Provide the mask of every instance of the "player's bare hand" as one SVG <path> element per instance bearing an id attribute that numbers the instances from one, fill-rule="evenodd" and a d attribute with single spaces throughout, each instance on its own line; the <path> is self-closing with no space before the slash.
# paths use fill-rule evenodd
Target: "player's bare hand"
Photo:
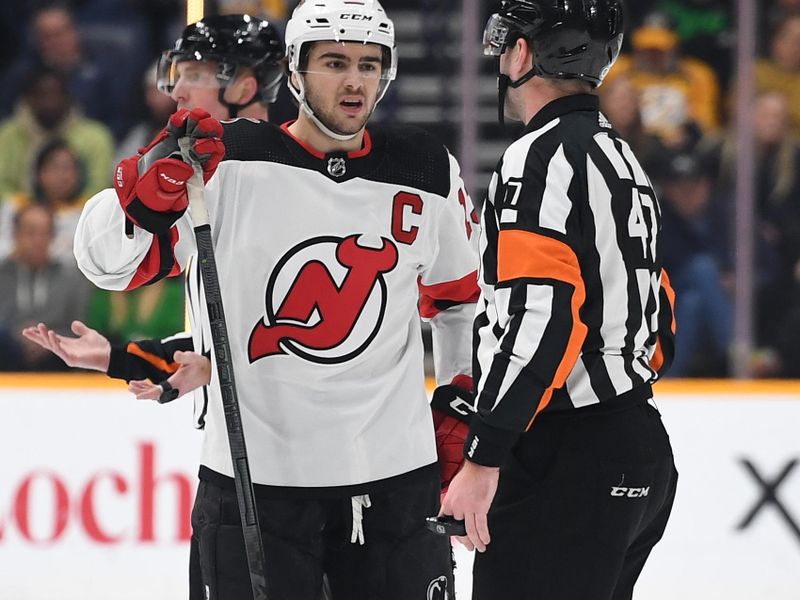
<path id="1" fill-rule="evenodd" d="M 453 479 L 443 500 L 440 514 L 452 515 L 457 519 L 464 520 L 468 536 L 455 538 L 470 550 L 476 549 L 480 552 L 484 552 L 491 539 L 488 526 L 487 514 L 496 492 L 499 478 L 499 468 L 482 466 L 466 460 L 463 467 Z"/>
<path id="2" fill-rule="evenodd" d="M 210 384 L 211 366 L 209 359 L 194 352 L 176 351 L 172 359 L 179 365 L 178 370 L 166 380 L 169 385 L 173 390 L 177 390 L 177 397 L 181 396 L 202 386 Z M 134 380 L 129 382 L 128 389 L 137 399 L 158 400 L 165 390 L 163 384 L 155 384 L 147 380 Z"/>
<path id="3" fill-rule="evenodd" d="M 22 329 L 22 336 L 58 356 L 69 366 L 106 372 L 109 366 L 111 347 L 109 340 L 97 331 L 90 328 L 80 321 L 72 321 L 71 327 L 72 331 L 77 337 L 62 336 L 42 323 Z"/>

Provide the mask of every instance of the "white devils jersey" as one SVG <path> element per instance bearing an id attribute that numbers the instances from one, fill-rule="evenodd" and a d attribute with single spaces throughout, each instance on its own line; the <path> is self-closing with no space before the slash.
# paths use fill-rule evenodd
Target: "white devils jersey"
<path id="1" fill-rule="evenodd" d="M 436 462 L 435 438 L 424 386 L 423 355 L 419 315 L 432 321 L 437 382 L 449 383 L 455 375 L 470 372 L 471 326 L 477 292 L 476 220 L 453 157 L 425 133 L 415 129 L 391 130 L 370 129 L 359 152 L 323 155 L 303 146 L 283 127 L 241 119 L 225 124 L 226 157 L 205 189 L 253 482 L 272 486 L 319 487 L 358 485 L 402 474 Z M 104 190 L 87 203 L 76 235 L 75 252 L 82 271 L 100 287 L 125 290 L 186 267 L 196 250 L 189 213 L 179 219 L 176 233 L 156 237 L 136 227 L 132 239 L 125 237 L 125 218 L 113 190 Z M 233 476 L 223 410 L 214 371 L 206 403 L 200 402 L 197 417 L 206 419 L 202 464 L 217 473 Z M 207 353 L 212 345 L 197 271 L 188 274 L 192 311 L 194 350 Z"/>

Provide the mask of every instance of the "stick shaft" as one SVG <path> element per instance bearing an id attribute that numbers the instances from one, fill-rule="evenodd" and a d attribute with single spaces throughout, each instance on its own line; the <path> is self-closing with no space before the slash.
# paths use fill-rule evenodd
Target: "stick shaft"
<path id="1" fill-rule="evenodd" d="M 253 600 L 267 600 L 266 583 L 265 556 L 257 512 L 234 375 L 229 339 L 224 311 L 212 238 L 205 201 L 201 167 L 193 163 L 194 174 L 188 183 L 189 207 L 192 216 L 198 255 L 198 264 L 202 277 L 217 372 L 231 454 L 236 492 L 253 595 Z M 179 141 L 184 156 L 188 158 L 188 140 L 184 138 Z"/>

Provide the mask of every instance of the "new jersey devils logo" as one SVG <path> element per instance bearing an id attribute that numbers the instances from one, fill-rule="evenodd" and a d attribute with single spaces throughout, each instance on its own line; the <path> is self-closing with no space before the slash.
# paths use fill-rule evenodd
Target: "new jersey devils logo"
<path id="1" fill-rule="evenodd" d="M 250 335 L 248 351 L 250 362 L 272 355 L 291 353 L 316 363 L 338 363 L 346 361 L 362 353 L 378 332 L 384 316 L 386 301 L 386 284 L 383 276 L 397 266 L 398 250 L 392 241 L 374 236 L 352 235 L 345 238 L 321 237 L 306 241 L 291 249 L 277 264 L 269 280 L 266 295 L 267 322 L 258 322 Z"/>
<path id="2" fill-rule="evenodd" d="M 446 576 L 440 576 L 430 582 L 427 590 L 426 599 L 429 600 L 450 600 L 450 595 L 448 591 L 448 581 Z"/>

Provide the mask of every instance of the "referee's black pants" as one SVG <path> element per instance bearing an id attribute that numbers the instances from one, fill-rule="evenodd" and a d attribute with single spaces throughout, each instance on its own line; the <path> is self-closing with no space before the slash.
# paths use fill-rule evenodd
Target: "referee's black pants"
<path id="1" fill-rule="evenodd" d="M 663 533 L 674 501 L 677 479 L 670 442 L 657 410 L 647 402 L 649 388 L 624 395 L 611 402 L 563 413 L 540 415 L 529 432 L 523 435 L 506 464 L 501 467 L 498 490 L 488 516 L 491 540 L 485 553 L 476 553 L 474 566 L 473 600 L 628 600 L 648 555 Z"/>

